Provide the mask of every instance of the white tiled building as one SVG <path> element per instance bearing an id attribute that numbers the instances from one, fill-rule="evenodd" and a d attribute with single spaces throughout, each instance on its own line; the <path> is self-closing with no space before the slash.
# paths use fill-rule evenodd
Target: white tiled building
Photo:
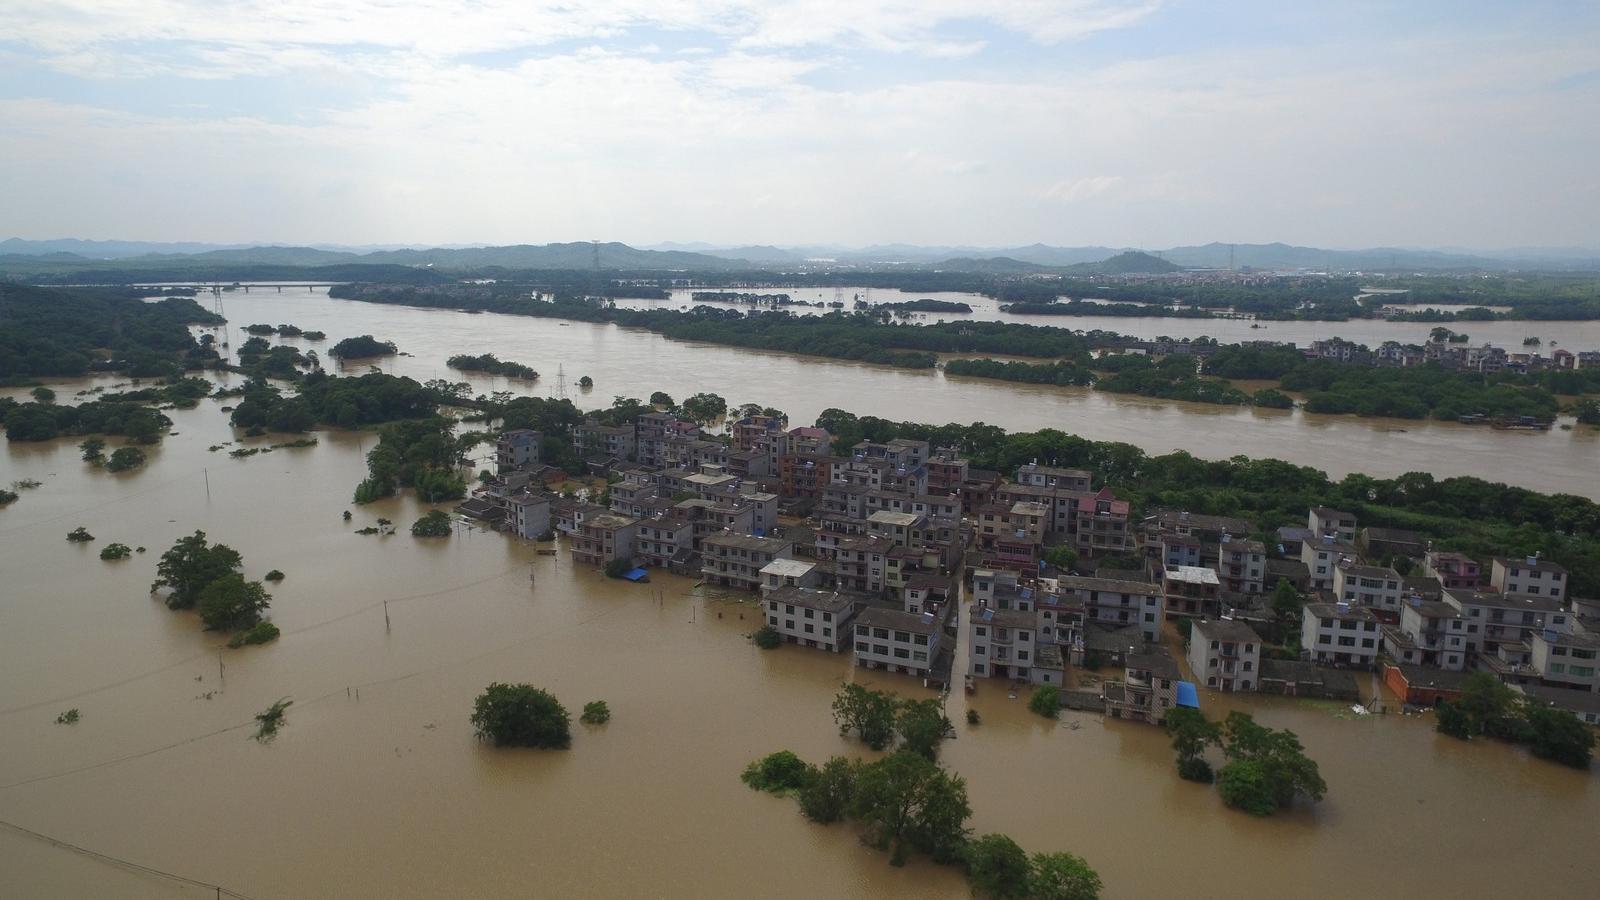
<path id="1" fill-rule="evenodd" d="M 822 591 L 793 587 L 783 587 L 766 594 L 763 602 L 767 623 L 789 642 L 834 652 L 850 648 L 852 636 L 851 624 L 855 618 L 858 605 L 857 597 L 832 591 Z"/>
<path id="2" fill-rule="evenodd" d="M 1311 603 L 1303 607 L 1301 643 L 1302 654 L 1320 664 L 1369 668 L 1374 665 L 1380 648 L 1379 621 L 1368 609 L 1347 604 Z"/>
<path id="3" fill-rule="evenodd" d="M 1225 620 L 1198 620 L 1193 623 L 1187 657 L 1195 678 L 1208 688 L 1223 691 L 1253 691 L 1259 688 L 1260 654 L 1261 644 L 1259 636 L 1245 623 Z"/>

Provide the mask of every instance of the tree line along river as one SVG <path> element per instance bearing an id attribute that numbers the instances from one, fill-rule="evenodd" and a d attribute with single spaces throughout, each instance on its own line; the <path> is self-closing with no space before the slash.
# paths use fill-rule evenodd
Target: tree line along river
<path id="1" fill-rule="evenodd" d="M 232 887 L 255 898 L 559 895 L 967 897 L 959 875 L 918 861 L 897 870 L 843 826 L 811 826 L 785 801 L 747 790 L 737 774 L 750 759 L 786 747 L 811 760 L 866 751 L 838 736 L 827 707 L 842 679 L 925 697 L 910 678 L 851 670 L 848 659 L 792 646 L 762 654 L 744 638 L 757 622 L 750 605 L 666 575 L 628 586 L 499 534 L 464 529 L 430 542 L 403 533 L 423 509 L 410 496 L 351 506 L 372 435 L 319 431 L 317 446 L 235 459 L 206 448 L 235 438 L 217 399 L 171 413 L 173 428 L 142 471 L 115 476 L 82 463 L 73 439 L 3 446 L 0 484 L 31 477 L 43 482 L 0 515 L 0 819 L 128 860 Z M 1591 778 L 1494 742 L 1463 743 L 1434 735 L 1431 717 L 1351 717 L 1335 704 L 1204 695 L 1208 714 L 1245 707 L 1266 725 L 1296 730 L 1330 786 L 1325 802 L 1265 821 L 1226 811 L 1213 790 L 1176 779 L 1167 737 L 1160 729 L 1073 712 L 1049 723 L 986 684 L 973 697 L 951 696 L 947 713 L 960 724 L 970 704 L 984 719 L 946 744 L 941 761 L 967 779 L 977 831 L 1005 831 L 1030 850 L 1073 850 L 1098 869 L 1112 899 L 1214 891 L 1242 897 L 1483 895 L 1536 888 L 1549 897 L 1588 896 L 1587 836 L 1600 806 Z M 615 394 L 706 391 L 779 405 L 804 422 L 829 405 L 893 418 L 1060 427 L 1101 438 L 1132 434 L 1209 455 L 1275 455 L 1340 471 L 1446 470 L 1454 442 L 1407 444 L 1426 432 L 1486 444 L 1483 454 L 1523 462 L 1545 444 L 1594 457 L 1574 432 L 1525 437 L 1426 425 L 1392 435 L 1365 421 L 1205 410 L 1056 389 L 943 381 L 942 376 L 680 343 L 606 326 L 379 306 L 284 294 L 228 298 L 233 323 L 286 322 L 341 337 L 370 332 L 415 355 L 383 363 L 400 375 L 460 378 L 442 365 L 455 352 L 494 352 L 545 372 L 533 390 L 550 393 L 556 369 L 597 381 L 580 405 L 603 405 Z M 251 578 L 278 567 L 288 578 L 271 588 L 278 643 L 218 655 L 218 639 L 147 595 L 157 553 L 197 528 L 241 551 Z M 492 680 L 531 682 L 550 689 L 570 707 L 605 698 L 614 712 L 609 726 L 575 729 L 573 749 L 560 753 L 500 752 L 475 743 L 466 720 L 473 696 Z M 0 896 L 209 896 L 0 830 Z M 294 699 L 286 728 L 271 747 L 248 740 L 252 715 L 284 696 Z M 95 555 L 110 540 L 152 551 L 114 564 Z M 382 515 L 403 526 L 387 539 L 351 533 Z M 99 540 L 80 547 L 62 536 L 84 524 Z M 1248 438 L 1284 432 L 1278 453 Z M 83 711 L 77 726 L 53 724 L 69 706 Z M 1553 477 L 1569 464 L 1552 453 L 1544 464 Z M 507 386 L 503 380 L 470 379 L 480 391 Z M 1542 859 L 1535 871 L 1506 859 Z"/>

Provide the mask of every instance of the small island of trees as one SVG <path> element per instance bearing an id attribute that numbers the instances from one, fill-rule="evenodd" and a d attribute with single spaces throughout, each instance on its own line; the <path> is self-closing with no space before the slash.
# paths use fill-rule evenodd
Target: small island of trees
<path id="1" fill-rule="evenodd" d="M 564 749 L 570 746 L 571 737 L 568 712 L 552 694 L 527 684 L 508 684 L 496 682 L 491 684 L 476 699 L 470 720 L 480 740 L 488 741 L 498 747 L 528 747 L 544 749 Z"/>
<path id="2" fill-rule="evenodd" d="M 392 342 L 381 341 L 368 334 L 344 339 L 338 342 L 328 351 L 330 355 L 341 360 L 367 358 L 397 354 L 397 346 Z"/>
<path id="3" fill-rule="evenodd" d="M 242 643 L 258 643 L 278 636 L 276 627 L 263 622 L 262 614 L 269 608 L 271 598 L 260 581 L 248 581 L 239 573 L 243 557 L 227 545 L 209 543 L 204 532 L 198 530 L 192 535 L 181 538 L 161 556 L 157 566 L 157 578 L 150 588 L 153 593 L 166 589 L 165 603 L 172 610 L 195 609 L 207 630 L 236 632 L 250 637 L 240 639 Z"/>
<path id="4" fill-rule="evenodd" d="M 529 366 L 516 362 L 501 360 L 492 354 L 472 355 L 460 354 L 449 357 L 446 363 L 448 367 L 462 371 L 479 372 L 526 380 L 535 380 L 539 378 L 539 373 Z"/>

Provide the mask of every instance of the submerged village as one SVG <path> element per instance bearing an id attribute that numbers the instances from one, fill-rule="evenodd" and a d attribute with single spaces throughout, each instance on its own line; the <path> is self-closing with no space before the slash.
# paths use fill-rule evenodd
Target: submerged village
<path id="1" fill-rule="evenodd" d="M 835 893 L 982 894 L 987 865 L 1020 856 L 1029 878 L 1075 878 L 1081 888 L 1037 897 L 1163 890 L 1173 873 L 1146 871 L 1119 850 L 1128 835 L 1159 827 L 1207 829 L 1187 865 L 1230 868 L 1263 842 L 1301 855 L 1295 865 L 1341 865 L 1320 850 L 1290 848 L 1310 831 L 1330 844 L 1366 839 L 1346 824 L 1385 808 L 1395 787 L 1366 777 L 1496 778 L 1499 804 L 1542 806 L 1587 784 L 1598 706 L 1599 605 L 1592 586 L 1595 502 L 1462 476 L 1344 474 L 1257 457 L 1155 454 L 1051 427 L 1065 418 L 1009 417 L 1008 428 L 898 422 L 762 389 L 761 397 L 801 408 L 810 424 L 760 404 L 730 404 L 712 379 L 655 382 L 566 357 L 602 379 L 567 381 L 483 351 L 536 348 L 542 359 L 564 339 L 642 340 L 638 331 L 558 316 L 468 315 L 305 292 L 250 299 L 302 326 L 229 323 L 187 295 L 150 297 L 146 289 L 3 288 L 30 342 L 52 332 L 52 315 L 148 325 L 150 338 L 110 356 L 97 349 L 109 337 L 79 337 L 75 372 L 51 371 L 56 359 L 11 355 L 25 365 L 0 403 L 5 463 L 33 479 L 6 503 L 21 616 L 10 637 L 23 676 L 0 711 L 15 753 L 0 776 L 0 800 L 29 817 L 28 839 L 74 832 L 66 799 L 128 776 L 144 798 L 171 789 L 164 767 L 213 767 L 222 756 L 272 773 L 251 801 L 271 805 L 282 780 L 324 823 L 270 839 L 296 855 L 348 832 L 301 753 L 343 784 L 361 784 L 377 750 L 394 777 L 472 799 L 441 808 L 497 811 L 452 833 L 521 846 L 529 812 L 546 804 L 605 803 L 652 810 L 630 835 L 655 840 L 652 866 L 696 859 L 728 890 L 751 876 L 746 865 L 658 841 L 655 823 L 667 814 L 739 846 L 741 859 L 802 844 Z M 1327 338 L 1303 348 L 1122 341 L 1187 380 L 1200 366 L 1320 365 L 1379 378 L 1414 369 L 1469 389 L 1546 377 L 1551 385 L 1587 382 L 1594 358 L 1583 353 L 1454 355 L 1447 335 L 1419 365 Z M 1030 771 L 1060 765 L 1075 795 L 1142 810 L 1105 830 L 1082 828 L 1036 790 Z M 697 342 L 694 357 L 746 373 L 753 359 L 810 379 L 884 377 L 800 354 L 759 356 Z M 1440 405 L 1437 438 L 1580 445 L 1589 426 L 1468 428 Z M 287 874 L 233 853 L 214 870 L 216 883 L 323 884 L 343 862 Z M 869 343 L 943 337 L 947 329 L 853 316 L 822 322 Z M 180 871 L 195 864 L 186 841 L 127 846 L 145 830 L 88 836 L 126 858 L 159 860 Z M 362 790 L 363 810 L 404 819 L 411 794 L 375 782 Z M 96 651 L 68 654 L 73 674 L 58 687 L 55 649 L 27 634 L 73 633 Z M 1011 397 L 1004 379 L 927 379 L 949 396 Z M 783 823 L 740 783 L 797 799 L 805 820 Z M 540 829 L 544 865 L 590 849 Z M 891 826 L 890 808 L 911 789 L 925 801 L 914 824 Z M 481 878 L 413 852 L 410 875 Z M 803 331 L 798 316 L 731 320 L 743 328 Z M 78 634 L 75 616 L 116 616 L 116 628 Z M 233 748 L 237 728 L 288 746 Z M 1035 331 L 1008 323 L 979 352 Z M 148 799 L 118 807 L 119 823 L 144 815 Z M 603 875 L 620 891 L 645 883 L 629 873 Z M 602 805 L 582 821 L 620 828 Z M 553 301 L 544 314 L 598 309 Z"/>
<path id="2" fill-rule="evenodd" d="M 572 430 L 589 475 L 605 479 L 604 493 L 582 498 L 546 490 L 569 476 L 539 459 L 545 436 L 532 429 L 507 430 L 496 441 L 495 471 L 456 512 L 527 540 L 564 539 L 574 562 L 640 582 L 657 568 L 751 595 L 775 640 L 821 652 L 849 654 L 856 666 L 912 675 L 929 689 L 1010 690 L 1048 686 L 1061 705 L 1160 725 L 1172 708 L 1200 706 L 1198 688 L 1347 700 L 1361 713 L 1422 709 L 1459 698 L 1470 674 L 1484 671 L 1534 703 L 1568 711 L 1589 725 L 1600 724 L 1600 601 L 1571 595 L 1565 567 L 1537 556 L 1481 559 L 1435 548 L 1427 534 L 1361 524 L 1351 512 L 1309 508 L 1304 525 L 1264 531 L 1248 519 L 1170 509 L 1137 511 L 1091 471 L 1030 463 L 1006 473 L 976 469 L 957 450 L 920 440 L 860 441 L 838 454 L 828 431 L 760 412 L 729 420 L 725 436 L 659 409 L 614 426 L 590 418 Z M 1374 679 L 1380 679 L 1402 707 L 1388 710 Z M 963 684 L 952 685 L 956 654 L 965 658 Z"/>

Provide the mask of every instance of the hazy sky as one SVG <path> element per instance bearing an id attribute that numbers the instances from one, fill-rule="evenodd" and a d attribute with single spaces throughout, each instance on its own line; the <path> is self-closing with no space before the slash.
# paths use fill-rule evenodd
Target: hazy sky
<path id="1" fill-rule="evenodd" d="M 1159 247 L 1192 242 L 1276 240 L 1333 247 L 1600 245 L 1600 5 L 1587 2 L 1184 2 L 1180 0 L 575 0 L 0 0 L 0 236 L 302 242 L 534 242 L 599 238 L 632 242 L 1076 244 Z"/>

